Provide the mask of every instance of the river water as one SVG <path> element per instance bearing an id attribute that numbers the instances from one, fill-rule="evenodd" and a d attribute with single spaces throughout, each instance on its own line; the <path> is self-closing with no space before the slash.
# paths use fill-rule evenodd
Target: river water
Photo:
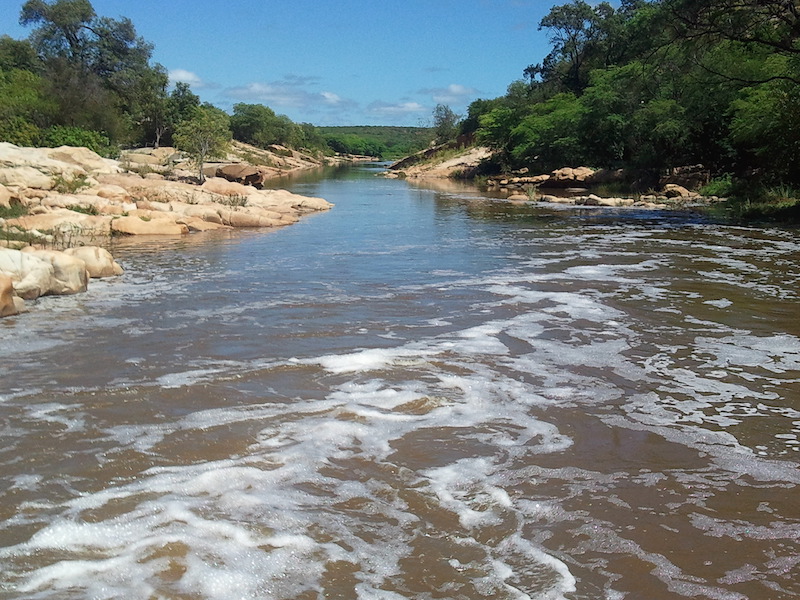
<path id="1" fill-rule="evenodd" d="M 117 280 L 95 281 L 84 295 L 43 299 L 27 314 L 0 321 L 0 598 L 7 599 L 551 599 L 800 599 L 800 235 L 795 231 L 725 226 L 692 216 L 618 209 L 546 210 L 488 200 L 465 188 L 433 190 L 375 176 L 374 166 L 292 181 L 291 190 L 333 201 L 336 208 L 281 230 L 197 234 L 178 239 L 118 239 L 113 250 L 127 272 Z"/>

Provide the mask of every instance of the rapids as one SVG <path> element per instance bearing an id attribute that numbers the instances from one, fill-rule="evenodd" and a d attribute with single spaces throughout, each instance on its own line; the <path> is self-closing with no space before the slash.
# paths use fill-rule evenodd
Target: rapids
<path id="1" fill-rule="evenodd" d="M 619 209 L 546 209 L 495 202 L 465 187 L 434 189 L 376 177 L 373 165 L 294 180 L 290 191 L 329 199 L 336 208 L 280 230 L 196 234 L 178 239 L 115 239 L 114 254 L 127 270 L 124 277 L 93 283 L 84 295 L 41 299 L 28 314 L 0 320 L 0 598 L 7 599 L 503 599 L 783 599 L 800 597 L 800 242 L 797 230 L 724 226 L 690 215 Z"/>

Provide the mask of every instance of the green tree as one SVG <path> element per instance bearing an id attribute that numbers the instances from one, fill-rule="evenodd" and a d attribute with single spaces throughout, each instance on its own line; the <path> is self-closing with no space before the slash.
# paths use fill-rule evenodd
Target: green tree
<path id="1" fill-rule="evenodd" d="M 434 109 L 433 114 L 433 127 L 435 134 L 435 140 L 437 144 L 442 144 L 453 140 L 457 137 L 458 133 L 459 116 L 447 105 L 441 104 L 437 104 Z"/>
<path id="2" fill-rule="evenodd" d="M 174 134 L 174 143 L 179 150 L 186 152 L 197 167 L 199 179 L 201 183 L 205 181 L 203 170 L 206 161 L 216 158 L 224 158 L 230 147 L 231 134 L 229 117 L 223 112 L 207 105 L 196 108 L 193 116 L 179 123 Z"/>
<path id="3" fill-rule="evenodd" d="M 264 148 L 274 144 L 282 145 L 290 147 L 297 147 L 302 139 L 302 133 L 297 125 L 284 115 L 278 115 L 269 107 L 259 104 L 251 104 L 239 103 L 234 105 L 231 120 L 231 126 L 234 138 L 240 141 Z"/>
<path id="4" fill-rule="evenodd" d="M 613 8 L 605 1 L 593 7 L 583 0 L 574 0 L 570 3 L 553 7 L 547 15 L 540 21 L 539 29 L 548 29 L 550 33 L 550 40 L 554 48 L 542 64 L 529 67 L 526 72 L 532 79 L 539 75 L 547 79 L 558 78 L 568 90 L 579 94 L 588 82 L 588 74 L 586 66 L 592 53 L 596 53 L 601 42 L 608 34 L 607 22 L 614 14 Z"/>
<path id="5" fill-rule="evenodd" d="M 0 70 L 0 132 L 0 136 L 4 140 L 20 145 L 28 146 L 35 145 L 37 132 L 39 128 L 47 125 L 50 121 L 53 113 L 56 109 L 55 105 L 46 94 L 47 84 L 41 76 L 29 71 L 18 69 L 13 69 L 6 71 Z"/>
<path id="6" fill-rule="evenodd" d="M 581 128 L 584 109 L 577 97 L 570 93 L 561 93 L 543 103 L 536 104 L 529 115 L 524 118 L 511 132 L 513 147 L 511 154 L 514 167 L 535 165 L 541 170 L 549 170 L 566 166 L 579 166 L 583 161 L 585 153 L 581 132 Z"/>
<path id="7" fill-rule="evenodd" d="M 15 40 L 9 36 L 5 35 L 0 36 L 0 70 L 6 70 L 17 69 L 34 72 L 38 72 L 41 68 L 41 63 L 31 43 L 26 40 Z"/>
<path id="8" fill-rule="evenodd" d="M 81 63 L 88 60 L 91 30 L 90 26 L 96 14 L 89 0 L 56 0 L 52 3 L 48 3 L 43 0 L 27 0 L 22 6 L 19 24 L 36 27 L 31 35 L 31 41 L 42 57 L 49 58 L 56 56 L 65 57 L 74 63 Z"/>
<path id="9" fill-rule="evenodd" d="M 771 174 L 772 184 L 776 181 L 787 182 L 800 182 L 800 87 L 787 80 L 776 80 L 740 90 L 739 97 L 732 103 L 731 140 L 739 152 L 752 156 L 759 167 Z"/>
<path id="10" fill-rule="evenodd" d="M 152 98 L 164 81 L 163 67 L 149 65 L 153 47 L 138 36 L 131 21 L 126 18 L 117 20 L 97 16 L 89 0 L 27 0 L 21 8 L 20 23 L 34 28 L 29 40 L 43 63 L 43 72 L 50 86 L 49 94 L 57 101 L 60 108 L 54 124 L 80 127 L 102 131 L 117 141 L 131 141 L 143 122 L 153 118 L 146 114 L 154 109 Z"/>

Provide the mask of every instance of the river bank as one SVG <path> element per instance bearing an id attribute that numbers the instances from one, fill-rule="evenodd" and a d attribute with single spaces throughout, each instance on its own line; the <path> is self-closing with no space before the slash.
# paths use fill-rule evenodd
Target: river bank
<path id="1" fill-rule="evenodd" d="M 0 316 L 14 315 L 25 308 L 20 299 L 35 299 L 42 295 L 85 292 L 88 279 L 83 259 L 60 251 L 76 247 L 105 248 L 113 235 L 178 236 L 194 232 L 245 227 L 274 228 L 294 224 L 305 214 L 331 209 L 332 204 L 320 198 L 304 197 L 280 189 L 260 189 L 263 182 L 288 174 L 320 167 L 324 163 L 286 148 L 280 163 L 262 164 L 272 159 L 263 151 L 237 143 L 227 163 L 207 165 L 208 178 L 202 183 L 196 182 L 180 154 L 169 148 L 124 153 L 120 161 L 103 158 L 85 148 L 24 148 L 0 142 L 0 299 Z M 253 163 L 241 162 L 248 157 Z"/>

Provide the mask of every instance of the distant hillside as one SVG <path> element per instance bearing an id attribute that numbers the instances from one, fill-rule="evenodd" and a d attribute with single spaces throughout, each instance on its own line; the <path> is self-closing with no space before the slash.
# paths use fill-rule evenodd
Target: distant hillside
<path id="1" fill-rule="evenodd" d="M 431 142 L 434 136 L 432 128 L 414 127 L 384 126 L 333 126 L 327 127 L 319 126 L 315 129 L 325 138 L 329 146 L 340 153 L 376 156 L 385 159 L 395 159 L 409 155 L 427 147 Z"/>

